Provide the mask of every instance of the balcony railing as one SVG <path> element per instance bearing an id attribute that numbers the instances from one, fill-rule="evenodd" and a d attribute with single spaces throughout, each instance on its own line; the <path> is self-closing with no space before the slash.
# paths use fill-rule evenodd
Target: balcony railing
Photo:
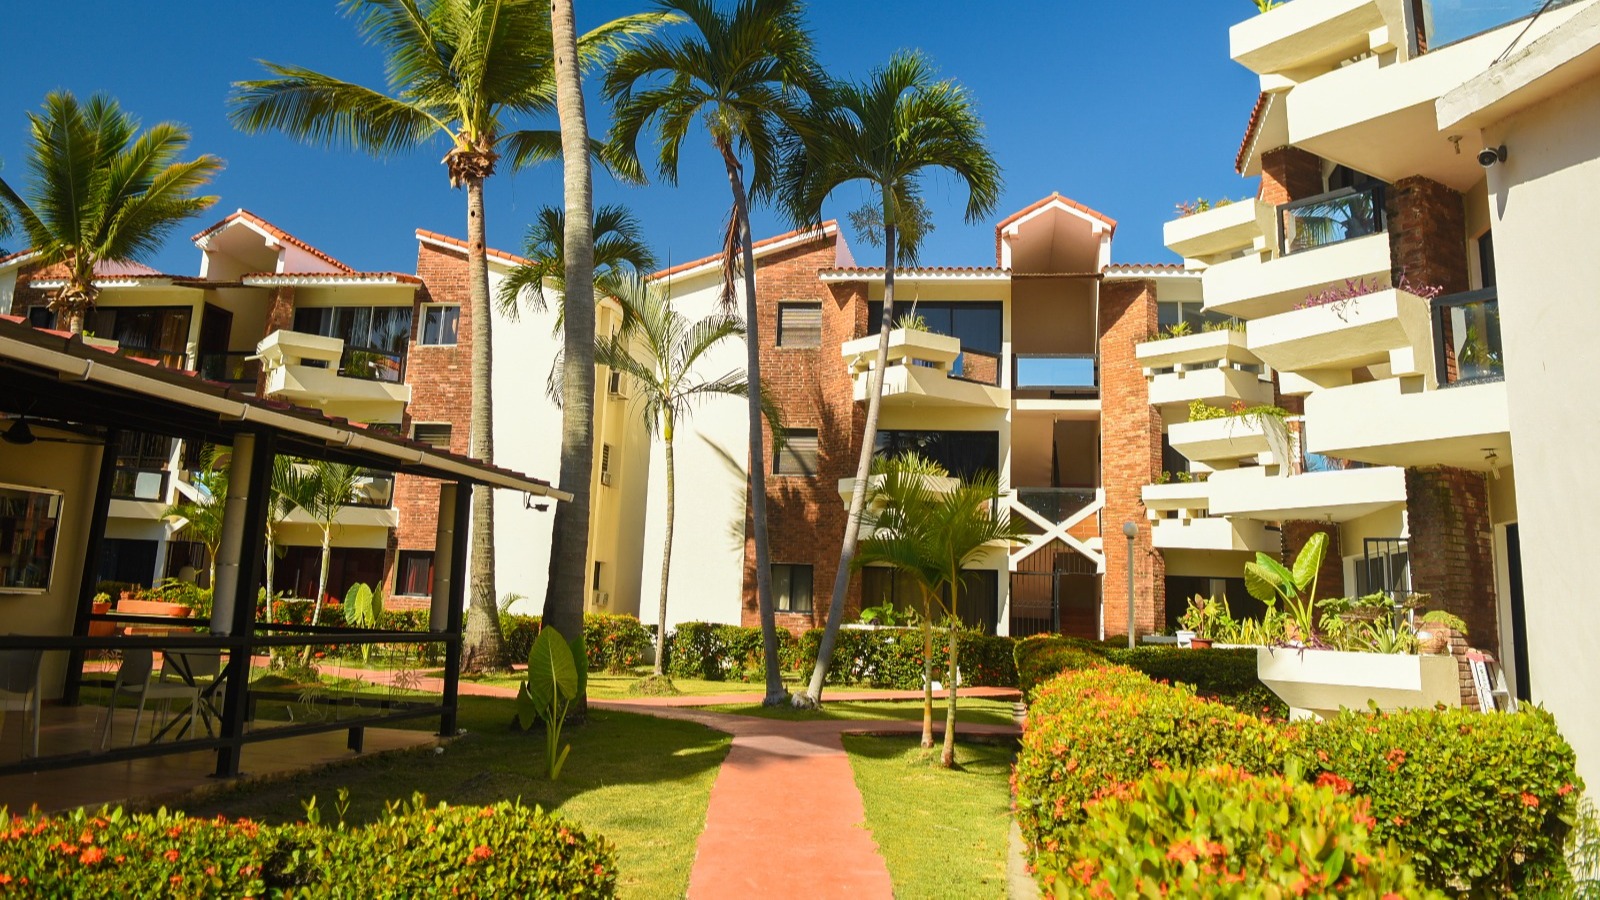
<path id="1" fill-rule="evenodd" d="M 186 355 L 184 351 L 142 347 L 124 342 L 120 344 L 118 351 L 119 355 L 126 357 L 153 361 L 162 367 L 180 370 L 186 368 Z"/>
<path id="2" fill-rule="evenodd" d="M 394 474 L 372 470 L 363 472 L 357 487 L 356 499 L 350 506 L 370 508 L 388 508 L 392 505 L 395 483 Z"/>
<path id="3" fill-rule="evenodd" d="M 1095 501 L 1097 495 L 1095 489 L 1083 488 L 1039 487 L 1018 487 L 1016 491 L 1018 501 L 1051 522 L 1062 522 Z"/>
<path id="4" fill-rule="evenodd" d="M 1489 288 L 1439 297 L 1433 300 L 1434 316 L 1434 343 L 1437 378 L 1441 387 L 1501 380 L 1504 376 L 1503 350 L 1496 288 Z"/>
<path id="5" fill-rule="evenodd" d="M 1000 355 L 964 347 L 950 368 L 950 377 L 991 386 L 999 386 Z"/>
<path id="6" fill-rule="evenodd" d="M 158 502 L 165 501 L 166 495 L 168 472 L 163 468 L 126 466 L 119 464 L 114 472 L 111 491 L 111 496 L 115 499 Z"/>
<path id="7" fill-rule="evenodd" d="M 254 390 L 260 371 L 260 361 L 255 356 L 254 351 L 201 352 L 199 359 L 199 375 L 208 380 L 233 385 L 245 386 Z"/>
<path id="8" fill-rule="evenodd" d="M 1372 184 L 1359 188 L 1345 188 L 1281 205 L 1278 209 L 1280 255 L 1287 255 L 1386 231 L 1384 190 L 1382 184 Z"/>
<path id="9" fill-rule="evenodd" d="M 1046 390 L 1054 393 L 1096 395 L 1099 391 L 1099 368 L 1097 356 L 1091 354 L 1020 354 L 1015 357 L 1013 384 L 1017 390 Z"/>

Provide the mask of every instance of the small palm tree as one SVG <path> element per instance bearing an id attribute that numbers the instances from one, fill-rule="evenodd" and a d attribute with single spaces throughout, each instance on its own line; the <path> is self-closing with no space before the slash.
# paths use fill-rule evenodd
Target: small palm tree
<path id="1" fill-rule="evenodd" d="M 8 217 L 21 227 L 43 267 L 62 263 L 66 270 L 63 285 L 51 299 L 51 306 L 71 333 L 78 334 L 99 293 L 93 273 L 98 263 L 136 261 L 152 255 L 175 226 L 212 205 L 217 197 L 196 195 L 222 167 L 222 160 L 210 155 L 179 161 L 191 138 L 184 126 L 161 122 L 139 134 L 139 122 L 108 96 L 96 95 L 82 106 L 71 92 L 48 93 L 42 113 L 30 113 L 29 184 L 26 198 L 0 178 L 0 235 Z"/>
<path id="2" fill-rule="evenodd" d="M 818 703 L 842 616 L 870 469 L 878 425 L 890 330 L 894 322 L 894 266 L 915 261 L 920 241 L 932 226 L 921 198 L 921 180 L 931 171 L 944 169 L 967 187 L 966 221 L 977 222 L 994 210 L 1002 185 L 999 167 L 984 142 L 983 127 L 970 94 L 953 80 L 938 81 L 931 65 L 920 53 L 900 52 L 860 84 L 834 84 L 807 115 L 803 150 L 791 155 L 783 177 L 782 194 L 791 214 L 802 222 L 818 221 L 823 202 L 842 185 L 860 181 L 871 191 L 866 208 L 852 217 L 869 238 L 885 248 L 883 313 L 852 500 L 826 625 L 805 702 Z"/>
<path id="3" fill-rule="evenodd" d="M 188 484 L 178 489 L 185 498 L 167 507 L 162 516 L 176 525 L 174 533 L 184 535 L 188 540 L 202 544 L 207 549 L 208 569 L 207 588 L 215 589 L 217 554 L 222 538 L 229 483 L 228 462 L 231 456 L 230 449 L 207 444 L 202 450 L 199 467 L 192 472 Z"/>
<path id="4" fill-rule="evenodd" d="M 318 460 L 311 463 L 309 471 L 303 477 L 308 481 L 296 503 L 311 516 L 321 532 L 321 552 L 318 584 L 311 624 L 318 624 L 321 610 L 326 593 L 331 554 L 331 538 L 337 517 L 344 508 L 357 500 L 364 475 L 362 469 L 352 465 Z"/>
<path id="5" fill-rule="evenodd" d="M 676 425 L 688 419 L 695 405 L 718 396 L 746 397 L 749 388 L 744 375 L 734 371 L 713 379 L 702 378 L 695 370 L 702 357 L 725 340 L 742 336 L 745 328 L 736 318 L 714 315 L 693 323 L 673 310 L 658 288 L 637 279 L 623 291 L 623 300 L 633 327 L 596 343 L 595 360 L 619 372 L 633 383 L 635 402 L 652 436 L 660 436 L 664 445 L 666 472 L 666 519 L 659 602 L 654 675 L 663 675 L 668 593 L 675 518 L 675 478 L 674 441 Z"/>
<path id="6" fill-rule="evenodd" d="M 688 30 L 672 39 L 648 37 L 618 56 L 605 77 L 605 94 L 617 104 L 609 140 L 619 157 L 636 160 L 640 133 L 653 125 L 660 145 L 657 168 L 664 180 L 675 184 L 681 147 L 689 128 L 698 119 L 704 123 L 725 170 L 734 203 L 723 258 L 725 309 L 735 303 L 736 272 L 743 265 L 747 330 L 747 378 L 755 387 L 748 401 L 750 505 L 755 547 L 757 595 L 767 673 L 767 704 L 786 699 L 779 669 L 767 526 L 764 440 L 755 267 L 749 218 L 750 199 L 768 197 L 776 187 L 781 148 L 800 120 L 802 99 L 821 85 L 799 0 L 740 0 L 730 12 L 718 11 L 711 0 L 658 0 L 658 8 L 688 20 Z M 747 186 L 742 158 L 749 158 L 753 171 Z"/>
<path id="7" fill-rule="evenodd" d="M 345 0 L 345 10 L 358 17 L 362 36 L 383 48 L 388 60 L 388 92 L 375 90 L 297 66 L 263 63 L 273 77 L 236 83 L 230 117 L 237 127 L 252 133 L 274 129 L 315 144 L 358 149 L 383 158 L 443 138 L 452 147 L 443 158 L 452 188 L 466 186 L 470 324 L 472 340 L 470 426 L 472 456 L 492 463 L 491 334 L 483 187 L 505 153 L 515 169 L 557 158 L 562 134 L 552 130 L 513 130 L 507 127 L 512 116 L 547 116 L 557 111 L 556 62 L 548 8 L 536 0 Z M 503 655 L 494 582 L 493 504 L 489 488 L 474 487 L 470 583 L 472 587 L 463 666 L 497 666 Z M 665 19 L 644 13 L 608 22 L 579 39 L 576 54 L 582 66 L 594 66 Z M 587 534 L 586 515 L 576 530 Z"/>
<path id="8" fill-rule="evenodd" d="M 276 530 L 293 511 L 311 503 L 310 495 L 315 483 L 290 456 L 274 456 L 270 483 L 265 534 L 265 575 L 266 621 L 271 624 L 274 620 L 275 561 L 277 557 Z"/>

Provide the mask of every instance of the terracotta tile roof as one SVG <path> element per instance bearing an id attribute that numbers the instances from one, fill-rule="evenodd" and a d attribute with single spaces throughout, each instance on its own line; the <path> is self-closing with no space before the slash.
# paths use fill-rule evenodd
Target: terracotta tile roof
<path id="1" fill-rule="evenodd" d="M 453 246 L 464 251 L 468 249 L 466 241 L 450 236 L 422 229 L 416 229 L 415 236 L 420 240 L 428 240 Z M 533 265 L 532 261 L 524 257 L 490 247 L 485 250 L 487 256 L 498 259 L 518 265 Z"/>
<path id="2" fill-rule="evenodd" d="M 386 271 L 368 272 L 353 271 L 337 273 L 315 272 L 271 272 L 249 273 L 240 276 L 241 283 L 247 280 L 296 279 L 318 279 L 338 281 L 369 281 L 381 279 L 391 279 L 404 284 L 419 285 L 423 283 L 422 279 L 412 274 Z"/>
<path id="3" fill-rule="evenodd" d="M 1242 174 L 1245 170 L 1256 135 L 1271 101 L 1271 95 L 1263 91 L 1258 97 L 1251 113 L 1250 118 L 1235 159 L 1235 171 Z"/>
<path id="4" fill-rule="evenodd" d="M 194 276 L 184 276 L 161 272 L 149 266 L 137 262 L 127 261 L 98 261 L 94 268 L 96 280 L 168 280 L 178 283 L 188 284 L 202 281 Z M 56 263 L 44 268 L 35 270 L 27 275 L 26 280 L 29 284 L 44 282 L 61 281 L 67 277 L 67 267 L 65 263 Z"/>
<path id="5" fill-rule="evenodd" d="M 774 245 L 810 235 L 814 235 L 819 239 L 837 235 L 837 220 L 830 219 L 813 228 L 796 229 L 782 234 L 755 241 L 751 248 L 754 253 Z M 652 280 L 667 277 L 697 268 L 721 259 L 723 254 L 717 253 L 676 265 L 664 270 L 658 271 L 648 276 Z"/>
<path id="6" fill-rule="evenodd" d="M 940 275 L 975 274 L 1009 275 L 1012 271 L 1008 268 L 989 266 L 930 266 L 899 268 L 895 269 L 897 276 L 928 274 Z M 853 274 L 881 276 L 887 272 L 884 267 L 856 267 L 825 268 L 821 274 L 828 275 L 842 275 Z"/>
<path id="7" fill-rule="evenodd" d="M 1049 205 L 1058 202 L 1084 213 L 1105 223 L 1114 232 L 1117 224 L 1116 220 L 1085 205 L 1064 196 L 1057 191 L 1008 216 L 996 225 L 997 234 L 1016 221 Z"/>
<path id="8" fill-rule="evenodd" d="M 258 216 L 242 208 L 215 224 L 194 235 L 191 240 L 197 243 L 204 238 L 237 220 L 245 220 L 271 235 L 278 240 L 296 247 L 345 272 L 354 272 L 353 268 L 277 227 Z"/>
<path id="9" fill-rule="evenodd" d="M 35 251 L 31 248 L 27 248 L 4 256 L 0 256 L 0 266 L 4 266 L 32 255 Z"/>

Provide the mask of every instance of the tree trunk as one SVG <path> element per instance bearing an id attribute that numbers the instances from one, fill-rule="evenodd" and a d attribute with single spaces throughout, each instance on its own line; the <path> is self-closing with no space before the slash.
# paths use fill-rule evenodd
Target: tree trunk
<path id="1" fill-rule="evenodd" d="M 313 616 L 311 620 L 312 625 L 318 624 L 320 617 L 320 612 L 326 592 L 331 553 L 331 529 L 325 525 L 322 530 L 321 554 L 317 594 L 314 600 Z"/>
<path id="2" fill-rule="evenodd" d="M 562 144 L 565 222 L 563 235 L 565 258 L 563 397 L 560 487 L 573 495 L 573 501 L 557 504 L 549 575 L 543 621 L 568 640 L 582 636 L 586 592 L 589 584 L 588 549 L 590 522 L 590 486 L 593 468 L 593 411 L 595 376 L 594 252 L 592 222 L 592 189 L 586 118 L 577 54 L 577 41 L 572 0 L 552 0 L 551 10 L 558 111 Z M 586 707 L 586 697 L 575 700 L 575 713 L 581 716 Z"/>
<path id="3" fill-rule="evenodd" d="M 666 514 L 664 547 L 661 571 L 661 582 L 659 598 L 658 629 L 656 638 L 654 674 L 660 676 L 664 674 L 665 638 L 667 631 L 668 590 L 675 518 L 675 493 L 674 426 L 670 412 L 664 415 L 663 434 L 666 471 Z"/>
<path id="4" fill-rule="evenodd" d="M 491 381 L 492 343 L 482 177 L 468 177 L 468 243 L 467 254 L 472 345 L 470 385 L 470 456 L 487 463 L 494 462 Z M 472 488 L 472 513 L 469 580 L 470 589 L 469 610 L 463 638 L 462 671 L 478 671 L 503 665 L 503 642 L 499 624 L 495 575 L 494 513 L 492 489 L 478 484 Z"/>
<path id="5" fill-rule="evenodd" d="M 933 719 L 933 691 L 931 677 L 933 669 L 933 633 L 931 619 L 931 603 L 925 588 L 923 594 L 923 614 L 922 629 L 924 656 L 923 665 L 924 684 L 923 725 L 921 745 L 925 750 L 934 747 L 932 725 Z"/>
<path id="6" fill-rule="evenodd" d="M 273 525 L 269 522 L 266 529 L 265 584 L 265 607 L 266 622 L 270 624 L 274 621 L 273 612 L 273 598 L 275 563 L 275 543 L 273 533 Z"/>
<path id="7" fill-rule="evenodd" d="M 950 607 L 951 611 L 948 630 L 947 689 L 948 702 L 941 763 L 946 768 L 954 768 L 954 743 L 955 739 L 958 695 L 958 662 L 957 658 L 958 644 L 957 639 L 959 618 L 954 614 L 957 607 L 958 585 L 952 582 Z"/>
<path id="8" fill-rule="evenodd" d="M 830 665 L 843 615 L 845 599 L 851 575 L 851 564 L 856 552 L 879 420 L 890 333 L 893 325 L 894 281 L 897 233 L 886 202 L 884 215 L 885 261 L 885 280 L 883 310 L 875 365 L 872 371 L 862 442 L 850 505 L 828 615 L 815 666 L 807 692 L 807 705 L 819 705 L 827 671 Z"/>
<path id="9" fill-rule="evenodd" d="M 754 540 L 758 613 L 763 634 L 763 655 L 766 674 L 766 694 L 763 705 L 775 705 L 785 702 L 789 697 L 784 688 L 777 650 L 775 614 L 771 586 L 771 572 L 765 482 L 767 460 L 763 430 L 764 419 L 761 398 L 759 310 L 756 291 L 756 272 L 749 219 L 748 201 L 739 164 L 730 144 L 720 139 L 717 146 L 723 157 L 735 206 L 736 223 L 742 248 L 745 287 L 748 401 L 749 485 Z"/>

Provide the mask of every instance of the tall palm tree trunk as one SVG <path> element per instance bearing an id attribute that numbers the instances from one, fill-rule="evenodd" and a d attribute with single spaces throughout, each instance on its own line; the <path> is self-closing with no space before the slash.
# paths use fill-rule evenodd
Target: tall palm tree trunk
<path id="1" fill-rule="evenodd" d="M 921 626 L 923 641 L 923 690 L 924 694 L 923 713 L 923 729 L 921 741 L 921 748 L 930 749 L 934 746 L 932 729 L 933 715 L 933 692 L 931 676 L 933 669 L 933 630 L 931 620 L 932 602 L 924 589 L 923 596 L 923 614 Z"/>
<path id="2" fill-rule="evenodd" d="M 774 705 L 786 701 L 777 650 L 775 614 L 772 595 L 765 476 L 767 461 L 764 445 L 760 366 L 759 310 L 756 291 L 756 272 L 747 198 L 740 166 L 730 143 L 719 139 L 717 145 L 723 158 L 735 206 L 739 237 L 742 248 L 746 302 L 749 463 L 749 482 L 754 538 L 758 613 L 763 634 L 763 655 L 766 673 L 766 694 L 763 705 Z"/>
<path id="3" fill-rule="evenodd" d="M 491 382 L 492 358 L 492 336 L 486 248 L 482 176 L 474 175 L 467 177 L 468 209 L 468 244 L 467 253 L 472 343 L 470 366 L 470 455 L 484 462 L 493 462 L 493 428 Z M 473 671 L 498 667 L 503 663 L 503 648 L 499 629 L 494 554 L 494 512 L 492 491 L 484 485 L 473 486 L 469 583 L 471 612 L 465 627 L 462 670 Z"/>
<path id="4" fill-rule="evenodd" d="M 675 510 L 674 426 L 670 412 L 664 418 L 663 435 L 666 471 L 666 509 L 665 536 L 661 572 L 661 580 L 655 654 L 654 675 L 664 675 L 665 637 L 667 630 L 668 588 L 674 532 Z"/>
<path id="5" fill-rule="evenodd" d="M 954 749 L 958 696 L 958 662 L 957 658 L 959 618 L 956 614 L 959 585 L 959 571 L 956 580 L 950 583 L 951 596 L 950 607 L 952 613 L 948 624 L 947 692 L 948 702 L 941 760 L 941 765 L 947 768 L 954 767 Z"/>
<path id="6" fill-rule="evenodd" d="M 324 598 L 326 594 L 331 553 L 331 530 L 324 526 L 322 536 L 319 575 L 317 593 L 314 601 L 312 625 L 318 624 Z"/>
<path id="7" fill-rule="evenodd" d="M 590 518 L 590 487 L 593 465 L 593 405 L 595 374 L 594 256 L 592 214 L 592 190 L 586 117 L 577 56 L 577 41 L 572 0 L 552 0 L 551 17 L 564 178 L 564 213 L 565 293 L 563 393 L 560 487 L 574 496 L 572 501 L 557 505 L 544 622 L 569 640 L 582 636 L 585 592 L 588 584 L 587 562 Z M 582 716 L 587 698 L 577 699 L 575 713 Z"/>
<path id="8" fill-rule="evenodd" d="M 273 527 L 269 522 L 266 532 L 265 579 L 265 614 L 267 623 L 273 623 L 273 601 L 275 562 L 275 542 L 273 532 Z"/>
<path id="9" fill-rule="evenodd" d="M 880 415 L 883 384 L 888 358 L 889 339 L 893 324 L 894 282 L 897 241 L 897 234 L 886 194 L 884 208 L 885 278 L 883 310 L 875 365 L 872 371 L 861 449 L 826 625 L 820 642 L 818 655 L 807 693 L 810 705 L 821 704 L 821 694 L 843 616 L 845 599 L 851 575 L 851 563 L 857 550 L 860 521 L 863 513 Z M 931 737 L 924 746 L 931 746 Z"/>

